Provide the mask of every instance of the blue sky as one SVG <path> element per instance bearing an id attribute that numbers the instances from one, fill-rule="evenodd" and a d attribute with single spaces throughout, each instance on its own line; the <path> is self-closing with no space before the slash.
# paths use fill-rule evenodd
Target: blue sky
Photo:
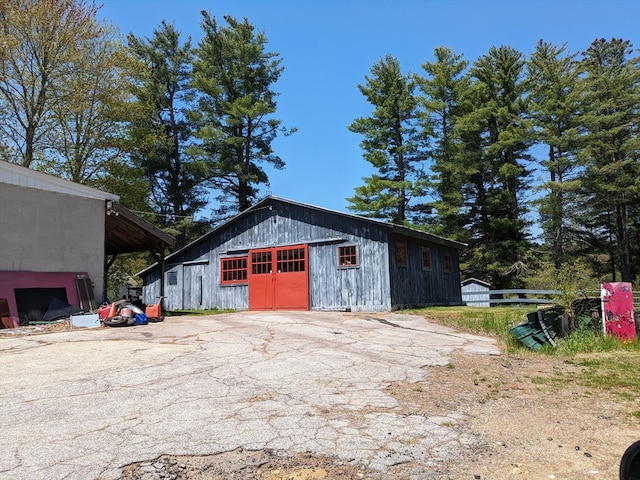
<path id="1" fill-rule="evenodd" d="M 279 93 L 276 117 L 282 120 L 284 126 L 298 128 L 297 134 L 277 139 L 273 144 L 275 151 L 286 163 L 284 171 L 268 170 L 271 189 L 261 192 L 340 211 L 346 211 L 346 200 L 372 171 L 362 155 L 359 144 L 363 137 L 348 131 L 347 126 L 357 117 L 370 115 L 372 109 L 357 88 L 365 79 L 374 63 L 388 54 L 397 57 L 404 73 L 422 73 L 421 64 L 433 60 L 434 47 L 449 46 L 471 63 L 488 52 L 491 46 L 509 45 L 527 55 L 532 52 L 539 38 L 557 45 L 565 43 L 571 52 L 584 51 L 594 39 L 615 37 L 630 40 L 636 50 L 640 47 L 640 0 L 294 0 L 102 0 L 101 17 L 115 25 L 124 33 L 150 38 L 163 19 L 172 24 L 186 38 L 190 36 L 195 44 L 201 38 L 200 11 L 207 10 L 224 25 L 223 16 L 230 15 L 238 19 L 246 18 L 267 36 L 269 52 L 279 52 L 285 69 L 275 89 Z"/>

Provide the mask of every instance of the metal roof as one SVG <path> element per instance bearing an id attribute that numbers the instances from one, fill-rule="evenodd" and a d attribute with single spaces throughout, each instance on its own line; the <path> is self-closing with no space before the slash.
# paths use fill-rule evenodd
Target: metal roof
<path id="1" fill-rule="evenodd" d="M 165 246 L 171 246 L 176 242 L 174 238 L 130 211 L 123 206 L 114 201 L 107 201 L 106 206 L 105 239 L 107 255 L 145 251 L 164 252 Z"/>
<path id="2" fill-rule="evenodd" d="M 116 195 L 106 192 L 4 161 L 0 161 L 0 183 L 85 198 L 106 201 L 105 239 L 107 255 L 145 251 L 164 252 L 164 247 L 174 245 L 175 239 L 116 202 L 120 198 Z"/>
<path id="3" fill-rule="evenodd" d="M 120 198 L 116 195 L 47 174 L 4 161 L 0 161 L 0 183 L 59 193 L 86 198 L 102 200 L 112 200 L 116 201 Z"/>
<path id="4" fill-rule="evenodd" d="M 167 256 L 165 261 L 169 261 L 176 256 L 198 244 L 210 238 L 226 227 L 236 222 L 255 211 L 262 209 L 274 202 L 281 202 L 305 208 L 358 220 L 374 224 L 384 228 L 390 229 L 395 233 L 428 241 L 434 243 L 460 250 L 464 249 L 467 245 L 463 243 L 451 240 L 432 234 L 407 227 L 393 224 L 370 218 L 342 212 L 298 202 L 274 196 L 268 196 L 237 215 L 215 227 L 211 230 L 197 239 Z M 152 270 L 157 267 L 156 263 L 137 273 L 138 276 Z"/>

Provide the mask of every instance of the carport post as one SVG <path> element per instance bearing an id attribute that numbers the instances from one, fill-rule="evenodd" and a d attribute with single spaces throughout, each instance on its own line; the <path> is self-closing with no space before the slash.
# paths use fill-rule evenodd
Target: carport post
<path id="1" fill-rule="evenodd" d="M 164 276 L 165 278 L 165 263 L 164 252 L 167 245 L 163 242 L 160 246 L 160 253 L 153 250 L 149 250 L 155 259 L 158 264 L 160 275 L 159 273 L 160 289 L 160 297 L 159 302 L 162 309 L 163 307 L 163 302 L 165 283 Z"/>
<path id="2" fill-rule="evenodd" d="M 161 311 L 163 311 L 163 300 L 164 296 L 165 278 L 165 262 L 164 253 L 165 245 L 163 245 L 163 251 L 160 257 L 160 298 L 158 303 L 160 304 Z"/>

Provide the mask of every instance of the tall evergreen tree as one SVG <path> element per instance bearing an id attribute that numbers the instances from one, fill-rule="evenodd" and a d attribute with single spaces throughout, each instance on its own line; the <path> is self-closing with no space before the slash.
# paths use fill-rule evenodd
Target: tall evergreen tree
<path id="1" fill-rule="evenodd" d="M 570 244 L 574 229 L 571 225 L 577 201 L 575 193 L 580 184 L 579 175 L 580 171 L 576 157 L 578 134 L 579 92 L 577 86 L 579 71 L 576 67 L 575 54 L 566 54 L 566 46 L 558 47 L 540 40 L 527 63 L 527 78 L 530 102 L 529 108 L 536 127 L 536 139 L 548 148 L 548 156 L 539 163 L 549 176 L 537 188 L 546 194 L 539 197 L 537 202 L 539 209 L 544 238 L 550 249 L 555 267 L 558 271 L 567 259 L 566 249 Z"/>
<path id="2" fill-rule="evenodd" d="M 527 118 L 527 105 L 523 80 L 524 62 L 522 55 L 510 47 L 491 47 L 488 54 L 479 58 L 470 70 L 475 83 L 469 91 L 470 99 L 474 108 L 459 121 L 457 129 L 464 146 L 463 153 L 467 168 L 467 178 L 463 187 L 472 239 L 464 260 L 467 274 L 488 280 L 497 288 L 521 285 L 523 272 L 526 268 L 526 253 L 528 246 L 528 223 L 525 217 L 527 206 L 524 201 L 531 159 L 528 150 L 532 142 L 531 122 Z"/>
<path id="3" fill-rule="evenodd" d="M 409 217 L 411 208 L 410 203 L 413 198 L 421 196 L 424 192 L 424 182 L 421 165 L 426 157 L 424 135 L 417 125 L 418 107 L 415 92 L 415 80 L 409 75 L 402 75 L 398 60 L 389 55 L 372 66 L 371 76 L 366 76 L 366 84 L 357 86 L 374 109 L 371 116 L 358 118 L 348 127 L 350 131 L 363 135 L 364 139 L 360 144 L 364 152 L 363 156 L 378 172 L 369 177 L 363 178 L 365 185 L 355 188 L 355 195 L 347 199 L 350 203 L 349 209 L 367 216 L 391 221 L 398 224 L 404 223 Z"/>
<path id="4" fill-rule="evenodd" d="M 433 161 L 431 168 L 433 175 L 429 182 L 436 198 L 429 204 L 436 210 L 435 225 L 435 233 L 460 241 L 468 241 L 463 211 L 464 207 L 464 198 L 462 192 L 463 181 L 466 177 L 466 167 L 461 156 L 461 143 L 456 131 L 456 123 L 468 110 L 468 105 L 463 101 L 465 93 L 470 87 L 470 80 L 466 71 L 468 62 L 450 48 L 438 47 L 434 50 L 435 61 L 422 64 L 426 77 L 417 76 L 416 80 L 421 92 L 422 113 L 424 117 L 421 121 L 424 130 L 431 138 L 430 156 Z"/>
<path id="5" fill-rule="evenodd" d="M 640 164 L 639 160 L 640 142 L 640 57 L 632 57 L 633 51 L 631 42 L 613 38 L 609 41 L 602 39 L 596 39 L 583 54 L 581 62 L 583 92 L 581 124 L 584 130 L 579 154 L 586 167 L 584 178 L 586 195 L 590 197 L 587 205 L 592 217 L 606 215 L 610 220 L 610 231 L 614 240 L 612 255 L 618 265 L 622 281 L 633 281 L 636 272 L 632 265 L 631 250 L 629 234 L 630 225 L 639 219 L 629 219 L 629 206 L 637 203 L 640 198 Z M 612 271 L 612 279 L 616 279 L 615 267 Z"/>
<path id="6" fill-rule="evenodd" d="M 151 39 L 142 39 L 129 34 L 128 45 L 133 60 L 134 76 L 133 93 L 136 100 L 132 106 L 129 130 L 131 154 L 135 165 L 141 169 L 150 185 L 150 202 L 153 209 L 159 216 L 161 227 L 177 226 L 188 217 L 193 217 L 207 202 L 205 182 L 210 177 L 207 165 L 193 159 L 189 151 L 194 142 L 194 127 L 188 116 L 191 97 L 190 87 L 192 54 L 190 40 L 181 43 L 179 32 L 171 25 L 163 21 Z M 184 245 L 190 238 L 179 228 L 170 232 L 176 236 L 176 246 Z"/>
<path id="7" fill-rule="evenodd" d="M 241 22 L 229 16 L 224 17 L 228 25 L 221 28 L 215 18 L 203 11 L 202 27 L 204 35 L 196 50 L 192 84 L 199 96 L 198 111 L 194 112 L 199 126 L 197 134 L 201 142 L 198 153 L 213 165 L 212 180 L 214 186 L 223 193 L 219 199 L 224 203 L 230 198 L 234 200 L 233 210 L 243 211 L 251 205 L 258 195 L 260 186 L 268 183 L 268 176 L 261 164 L 266 163 L 277 169 L 283 169 L 286 163 L 272 150 L 272 142 L 279 133 L 287 135 L 295 131 L 284 128 L 281 121 L 272 117 L 276 110 L 274 85 L 283 71 L 279 54 L 266 51 L 267 38 L 263 32 L 256 33 L 254 26 L 246 19 Z"/>

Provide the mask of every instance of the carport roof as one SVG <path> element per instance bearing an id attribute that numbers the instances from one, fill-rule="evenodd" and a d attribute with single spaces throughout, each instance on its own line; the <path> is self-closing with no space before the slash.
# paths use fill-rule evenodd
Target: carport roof
<path id="1" fill-rule="evenodd" d="M 127 209 L 115 201 L 107 201 L 106 206 L 105 239 L 107 255 L 112 255 L 144 251 L 151 251 L 163 254 L 165 247 L 174 245 L 175 239 Z"/>

